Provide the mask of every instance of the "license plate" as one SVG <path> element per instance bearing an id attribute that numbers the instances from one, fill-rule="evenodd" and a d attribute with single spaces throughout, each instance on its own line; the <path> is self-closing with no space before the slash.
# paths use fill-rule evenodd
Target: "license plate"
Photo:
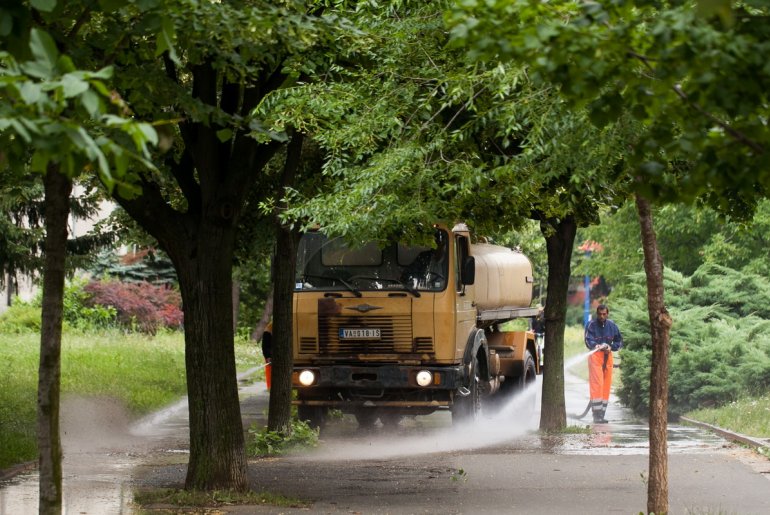
<path id="1" fill-rule="evenodd" d="M 377 328 L 357 329 L 353 329 L 339 328 L 339 339 L 381 339 L 381 329 Z"/>

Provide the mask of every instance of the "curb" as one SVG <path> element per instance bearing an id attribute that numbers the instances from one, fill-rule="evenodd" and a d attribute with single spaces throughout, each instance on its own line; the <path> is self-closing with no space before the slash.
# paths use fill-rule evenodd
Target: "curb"
<path id="1" fill-rule="evenodd" d="M 11 479 L 19 474 L 33 470 L 37 469 L 37 461 L 30 461 L 14 465 L 8 468 L 0 470 L 0 481 L 3 481 Z"/>
<path id="2" fill-rule="evenodd" d="M 708 429 L 729 440 L 739 442 L 741 443 L 757 449 L 762 448 L 770 448 L 770 439 L 764 439 L 756 438 L 744 435 L 727 430 L 714 425 L 681 416 L 680 420 L 692 425 Z"/>

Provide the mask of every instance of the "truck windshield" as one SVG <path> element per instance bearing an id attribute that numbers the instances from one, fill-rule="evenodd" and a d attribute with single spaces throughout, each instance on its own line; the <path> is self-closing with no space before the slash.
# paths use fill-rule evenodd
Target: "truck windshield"
<path id="1" fill-rule="evenodd" d="M 383 290 L 406 291 L 416 296 L 422 291 L 440 291 L 446 288 L 448 273 L 448 235 L 445 230 L 437 229 L 434 236 L 434 243 L 429 246 L 409 246 L 398 243 L 389 244 L 383 248 L 372 242 L 351 248 L 340 238 L 329 239 L 323 234 L 314 232 L 303 235 L 298 248 L 296 281 L 296 290 L 349 291 L 357 295 L 362 291 Z"/>

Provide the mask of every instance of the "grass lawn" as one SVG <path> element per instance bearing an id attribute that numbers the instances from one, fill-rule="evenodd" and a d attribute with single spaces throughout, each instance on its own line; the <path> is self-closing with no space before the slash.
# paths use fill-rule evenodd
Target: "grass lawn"
<path id="1" fill-rule="evenodd" d="M 753 437 L 770 438 L 770 393 L 760 397 L 740 399 L 722 407 L 695 410 L 685 415 L 690 418 Z"/>
<path id="2" fill-rule="evenodd" d="M 70 394 L 111 397 L 121 400 L 134 415 L 138 417 L 169 404 L 186 394 L 183 333 L 164 333 L 154 336 L 127 334 L 114 331 L 98 334 L 64 334 L 62 345 L 62 395 Z M 36 459 L 36 400 L 40 337 L 37 333 L 0 334 L 0 470 L 13 464 Z M 236 347 L 236 364 L 239 370 L 245 370 L 262 361 L 258 345 L 251 343 L 238 343 Z"/>

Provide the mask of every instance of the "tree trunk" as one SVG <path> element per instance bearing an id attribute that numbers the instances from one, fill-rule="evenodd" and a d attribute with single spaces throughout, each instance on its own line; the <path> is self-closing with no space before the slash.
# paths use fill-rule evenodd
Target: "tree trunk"
<path id="1" fill-rule="evenodd" d="M 168 246 L 168 251 L 176 266 L 184 308 L 185 348 L 190 430 L 190 455 L 185 487 L 189 490 L 247 489 L 247 468 L 235 365 L 232 317 L 232 272 L 234 227 L 207 222 L 205 218 L 192 239 L 176 240 Z"/>
<path id="2" fill-rule="evenodd" d="M 291 429 L 291 400 L 292 394 L 291 375 L 293 366 L 292 343 L 293 331 L 292 324 L 293 304 L 292 306 L 295 280 L 296 247 L 300 236 L 295 232 L 278 224 L 276 235 L 276 246 L 274 274 L 274 296 L 272 361 L 273 375 L 269 404 L 268 430 L 288 433 Z"/>
<path id="3" fill-rule="evenodd" d="M 648 306 L 652 343 L 652 356 L 650 384 L 649 451 L 649 471 L 647 512 L 661 514 L 668 513 L 667 415 L 668 395 L 668 368 L 669 332 L 672 322 L 665 306 L 663 274 L 663 262 L 658 248 L 649 201 L 637 195 L 636 202 L 641 231 L 641 236 L 644 253 L 644 266 L 647 278 Z"/>
<path id="4" fill-rule="evenodd" d="M 551 220 L 541 223 L 541 230 L 546 240 L 548 260 L 548 274 L 547 295 L 544 313 L 545 317 L 545 336 L 544 363 L 540 430 L 560 430 L 566 427 L 566 411 L 564 389 L 564 334 L 566 323 L 567 299 L 571 267 L 571 259 L 577 227 L 574 218 L 570 216 L 560 220 Z"/>
<path id="5" fill-rule="evenodd" d="M 38 379 L 37 434 L 39 457 L 39 513 L 60 515 L 62 506 L 62 453 L 59 426 L 60 404 L 60 366 L 67 229 L 69 210 L 69 199 L 72 187 L 71 180 L 59 172 L 58 167 L 50 166 L 44 177 L 45 201 L 45 247 L 39 373 Z"/>
<path id="6" fill-rule="evenodd" d="M 232 283 L 232 287 L 231 299 L 233 312 L 232 315 L 232 323 L 234 335 L 237 332 L 240 310 L 240 283 L 237 279 L 233 279 Z"/>
<path id="7" fill-rule="evenodd" d="M 274 286 L 271 284 L 265 304 L 262 315 L 259 321 L 256 325 L 251 335 L 251 340 L 257 342 L 261 341 L 263 335 L 266 327 L 273 315 L 274 295 Z"/>
<path id="8" fill-rule="evenodd" d="M 273 376 L 269 405 L 268 429 L 272 431 L 280 431 L 288 434 L 291 430 L 291 404 L 292 392 L 291 377 L 293 366 L 292 342 L 293 338 L 293 296 L 295 284 L 295 272 L 297 248 L 300 236 L 298 232 L 282 224 L 276 215 L 276 247 L 272 270 L 273 278 L 274 307 L 273 324 L 273 354 L 272 358 Z M 283 188 L 293 186 L 300 165 L 303 143 L 303 134 L 295 133 L 287 146 L 286 160 L 284 165 L 281 184 Z"/>

